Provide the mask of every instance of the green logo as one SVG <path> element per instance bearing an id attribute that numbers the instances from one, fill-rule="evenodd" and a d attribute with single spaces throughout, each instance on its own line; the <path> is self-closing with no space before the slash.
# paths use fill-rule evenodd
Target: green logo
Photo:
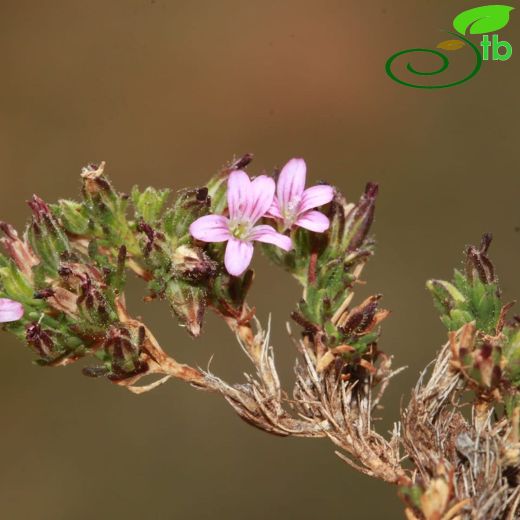
<path id="1" fill-rule="evenodd" d="M 499 41 L 499 36 L 494 33 L 490 39 L 489 34 L 500 30 L 508 24 L 511 11 L 515 8 L 504 5 L 488 5 L 467 10 L 457 15 L 453 21 L 453 27 L 457 32 L 446 31 L 455 38 L 438 43 L 436 49 L 420 48 L 414 48 L 400 51 L 392 55 L 386 62 L 386 72 L 391 79 L 403 85 L 414 88 L 427 89 L 439 89 L 451 87 L 464 83 L 475 76 L 479 71 L 483 62 L 491 59 L 495 61 L 506 61 L 512 57 L 512 46 L 508 41 Z M 393 71 L 394 62 L 399 58 L 405 55 L 418 53 L 432 55 L 441 60 L 440 64 L 435 70 L 422 71 L 415 68 L 410 62 L 406 62 L 406 70 L 413 75 L 426 77 L 440 74 L 449 67 L 449 59 L 443 51 L 453 52 L 467 47 L 474 61 L 473 67 L 467 76 L 462 79 L 443 84 L 430 85 L 416 84 L 399 78 Z M 483 35 L 481 41 L 478 46 L 469 39 L 469 35 Z M 483 48 L 481 52 L 479 46 Z"/>

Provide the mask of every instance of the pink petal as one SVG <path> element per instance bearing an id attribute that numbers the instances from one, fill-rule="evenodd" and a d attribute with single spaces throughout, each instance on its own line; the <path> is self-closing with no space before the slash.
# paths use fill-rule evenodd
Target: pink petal
<path id="1" fill-rule="evenodd" d="M 222 242 L 230 239 L 231 235 L 228 228 L 228 219 L 221 215 L 206 215 L 196 220 L 191 224 L 189 229 L 190 233 L 195 239 L 207 242 Z"/>
<path id="2" fill-rule="evenodd" d="M 318 211 L 308 211 L 308 212 L 301 214 L 296 221 L 295 224 L 296 225 L 314 232 L 322 232 L 326 231 L 329 227 L 330 223 L 328 217 L 322 213 Z"/>
<path id="3" fill-rule="evenodd" d="M 226 248 L 226 253 L 224 256 L 224 264 L 226 267 L 228 273 L 234 276 L 241 276 L 248 267 L 251 262 L 251 258 L 253 258 L 253 244 L 250 242 L 246 242 L 233 237 L 228 241 Z"/>
<path id="4" fill-rule="evenodd" d="M 318 185 L 309 188 L 304 191 L 300 205 L 298 209 L 302 213 L 314 208 L 321 206 L 328 203 L 333 199 L 334 195 L 334 190 L 331 186 L 327 185 Z"/>
<path id="5" fill-rule="evenodd" d="M 282 219 L 282 216 L 280 211 L 279 204 L 278 200 L 276 196 L 274 196 L 273 201 L 265 216 L 274 218 L 278 219 Z"/>
<path id="6" fill-rule="evenodd" d="M 228 182 L 227 196 L 229 212 L 231 220 L 240 220 L 244 215 L 249 214 L 252 203 L 252 197 L 251 182 L 247 174 L 243 171 L 239 170 L 235 170 L 229 175 Z"/>
<path id="7" fill-rule="evenodd" d="M 275 183 L 273 179 L 265 175 L 261 175 L 253 180 L 251 183 L 251 205 L 247 217 L 250 223 L 254 224 L 257 221 L 269 210 L 273 202 L 275 187 Z"/>
<path id="8" fill-rule="evenodd" d="M 292 247 L 292 243 L 291 238 L 287 236 L 277 232 L 274 228 L 268 225 L 260 225 L 254 227 L 251 231 L 248 239 L 266 243 L 273 244 L 285 250 L 285 251 L 289 251 Z"/>
<path id="9" fill-rule="evenodd" d="M 0 298 L 0 323 L 10 322 L 17 321 L 23 317 L 24 313 L 24 309 L 21 303 L 8 299 L 4 298 Z"/>
<path id="10" fill-rule="evenodd" d="M 277 187 L 277 195 L 282 209 L 286 207 L 291 202 L 298 203 L 304 191 L 306 176 L 306 165 L 304 160 L 299 158 L 293 158 L 284 166 L 279 176 Z"/>

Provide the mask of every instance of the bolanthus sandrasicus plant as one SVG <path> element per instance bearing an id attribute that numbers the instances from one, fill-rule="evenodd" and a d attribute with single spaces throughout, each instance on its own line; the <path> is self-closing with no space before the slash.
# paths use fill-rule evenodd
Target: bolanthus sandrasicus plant
<path id="1" fill-rule="evenodd" d="M 82 173 L 82 202 L 62 200 L 50 205 L 35 195 L 29 203 L 33 216 L 23 235 L 2 221 L 4 255 L 0 255 L 0 319 L 4 328 L 27 344 L 42 366 L 66 366 L 85 356 L 92 361 L 82 372 L 89 377 L 103 377 L 137 394 L 148 391 L 174 377 L 201 389 L 221 394 L 241 418 L 260 429 L 280 436 L 327 437 L 337 446 L 339 456 L 358 471 L 395 485 L 404 505 L 406 518 L 434 520 L 520 518 L 520 318 L 507 318 L 511 305 L 502 303 L 496 275 L 488 254 L 491 237 L 485 234 L 479 247 L 467 247 L 464 271 L 455 271 L 453 281 L 430 280 L 427 284 L 449 336 L 432 364 L 422 373 L 392 433 L 385 437 L 375 430 L 373 421 L 390 380 L 399 370 L 391 369 L 392 357 L 379 349 L 379 328 L 389 312 L 379 307 L 380 294 L 354 304 L 354 290 L 375 247 L 369 234 L 378 188 L 370 182 L 357 202 L 347 202 L 337 189 L 324 183 L 306 188 L 306 165 L 302 159 L 291 159 L 278 174 L 252 177 L 244 171 L 252 159 L 247 154 L 222 169 L 205 187 L 180 190 L 169 204 L 170 191 L 134 188 L 130 196 L 117 192 L 104 174 L 104 164 L 85 167 Z M 205 313 L 212 310 L 226 322 L 252 364 L 252 372 L 239 384 L 228 384 L 214 374 L 178 361 L 162 348 L 144 322 L 132 316 L 125 302 L 125 278 L 129 270 L 146 281 L 150 297 L 166 300 L 179 321 L 193 337 L 200 335 Z M 296 382 L 290 399 L 279 381 L 268 329 L 261 326 L 246 298 L 254 278 L 251 262 L 256 248 L 300 283 L 303 294 L 291 316 L 299 330 L 294 332 Z"/>

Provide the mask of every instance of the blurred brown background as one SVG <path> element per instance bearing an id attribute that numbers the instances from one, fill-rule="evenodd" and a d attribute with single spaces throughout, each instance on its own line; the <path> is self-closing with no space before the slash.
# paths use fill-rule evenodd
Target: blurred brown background
<path id="1" fill-rule="evenodd" d="M 384 61 L 396 51 L 417 46 L 431 47 L 445 38 L 439 29 L 449 29 L 454 15 L 471 6 L 468 2 L 300 1 L 275 2 L 150 0 L 38 1 L 0 0 L 0 179 L 0 217 L 21 226 L 29 214 L 24 202 L 34 192 L 50 200 L 78 195 L 78 171 L 87 162 L 107 160 L 109 174 L 120 189 L 129 190 L 134 183 L 177 188 L 201 183 L 234 154 L 255 152 L 251 172 L 282 165 L 292 156 L 305 156 L 311 182 L 322 178 L 335 183 L 354 200 L 368 179 L 382 184 L 375 228 L 379 251 L 365 272 L 369 291 L 385 293 L 384 304 L 394 312 L 384 327 L 382 347 L 410 368 L 395 381 L 387 396 L 382 431 L 389 429 L 397 416 L 400 401 L 446 336 L 423 284 L 428 277 L 448 277 L 467 243 L 478 241 L 482 231 L 494 232 L 492 251 L 507 298 L 519 297 L 520 225 L 518 157 L 520 55 L 504 63 L 485 63 L 478 77 L 461 86 L 439 91 L 409 89 L 393 82 L 384 74 Z M 31 353 L 6 335 L 0 337 L 0 517 L 8 519 L 156 519 L 399 518 L 403 515 L 394 489 L 359 475 L 335 457 L 329 442 L 273 438 L 242 423 L 222 400 L 173 382 L 143 396 L 134 396 L 106 382 L 83 378 L 78 367 L 49 370 L 31 366 Z M 203 365 L 214 354 L 212 370 L 238 382 L 247 366 L 232 336 L 213 318 L 197 343 L 180 330 L 163 304 L 140 304 L 141 286 L 136 281 L 132 289 L 132 310 L 143 314 L 164 344 L 170 345 L 180 359 Z M 252 295 L 263 319 L 273 312 L 273 340 L 282 372 L 291 380 L 292 347 L 285 334 L 284 325 L 298 295 L 297 286 L 257 256 L 260 283 Z M 514 11 L 510 25 L 499 34 L 520 49 L 520 20 Z"/>

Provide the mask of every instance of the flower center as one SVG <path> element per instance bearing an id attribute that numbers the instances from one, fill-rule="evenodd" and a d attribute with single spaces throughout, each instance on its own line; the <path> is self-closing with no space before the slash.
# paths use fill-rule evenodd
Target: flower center
<path id="1" fill-rule="evenodd" d="M 299 199 L 293 199 L 286 204 L 282 209 L 282 214 L 284 221 L 285 225 L 288 227 L 293 225 L 297 219 L 298 213 L 298 209 L 300 201 Z"/>
<path id="2" fill-rule="evenodd" d="M 229 230 L 233 237 L 242 240 L 246 240 L 249 234 L 251 228 L 251 224 L 246 221 L 233 221 L 235 222 L 230 222 L 229 226 Z"/>

